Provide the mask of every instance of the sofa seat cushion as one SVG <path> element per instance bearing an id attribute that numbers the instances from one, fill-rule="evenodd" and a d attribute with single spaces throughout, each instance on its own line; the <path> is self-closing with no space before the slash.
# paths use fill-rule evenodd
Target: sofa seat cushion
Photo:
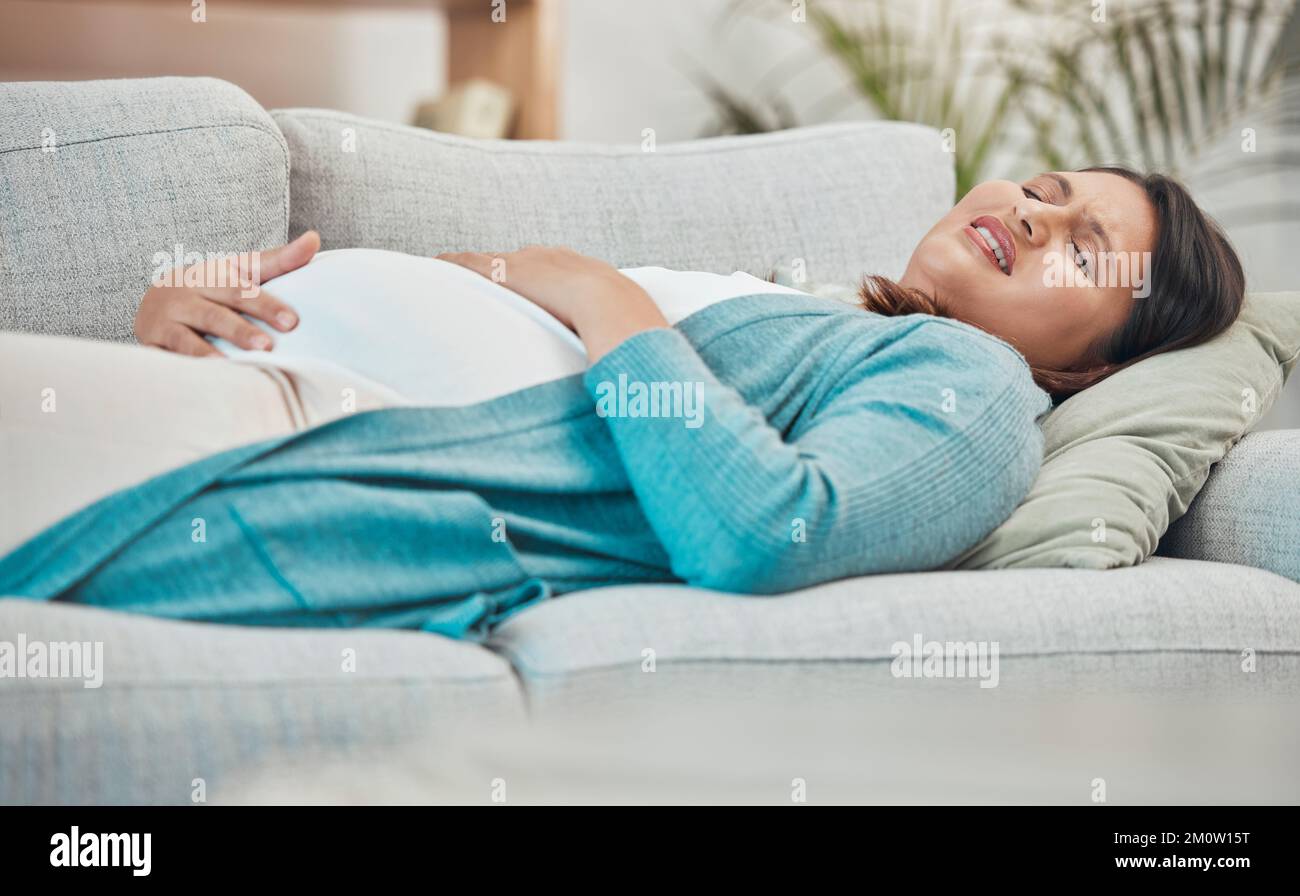
<path id="1" fill-rule="evenodd" d="M 169 621 L 87 607 L 10 598 L 0 600 L 0 651 L 25 641 L 30 655 L 34 644 L 97 642 L 102 645 L 101 685 L 84 678 L 0 676 L 0 803 L 189 803 L 199 778 L 211 800 L 245 767 L 305 753 L 346 757 L 354 750 L 397 745 L 420 730 L 522 718 L 523 702 L 513 672 L 503 659 L 480 646 L 428 634 L 396 631 L 263 629 Z"/>
<path id="2" fill-rule="evenodd" d="M 1113 570 L 1040 569 L 886 575 L 844 580 L 776 597 L 744 597 L 675 586 L 616 587 L 572 594 L 524 611 L 498 628 L 489 645 L 508 656 L 524 680 L 532 705 L 592 706 L 635 700 L 645 691 L 708 695 L 731 688 L 737 695 L 788 688 L 791 700 L 811 692 L 907 699 L 928 688 L 957 688 L 974 693 L 1077 691 L 1140 693 L 1178 691 L 1199 694 L 1300 695 L 1300 586 L 1268 571 L 1211 562 L 1155 558 L 1140 566 Z M 974 678 L 896 678 L 892 672 L 896 643 L 916 641 L 998 642 L 998 685 L 982 689 Z"/>

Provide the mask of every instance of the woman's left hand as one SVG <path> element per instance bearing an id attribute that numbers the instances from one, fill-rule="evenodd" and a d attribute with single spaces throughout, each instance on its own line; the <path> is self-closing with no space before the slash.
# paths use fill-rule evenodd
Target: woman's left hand
<path id="1" fill-rule="evenodd" d="M 669 325 L 655 303 L 641 287 L 605 262 L 560 247 L 527 247 L 510 253 L 445 253 L 436 258 L 465 267 L 506 287 L 542 308 L 578 334 L 585 346 L 592 363 L 635 333 Z"/>

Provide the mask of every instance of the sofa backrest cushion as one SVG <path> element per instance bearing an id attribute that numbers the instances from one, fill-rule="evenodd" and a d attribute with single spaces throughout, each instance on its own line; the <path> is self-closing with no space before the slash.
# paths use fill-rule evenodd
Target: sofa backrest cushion
<path id="1" fill-rule="evenodd" d="M 81 82 L 19 82 L 0 86 L 0 329 L 130 341 L 135 311 L 161 257 L 175 254 L 244 251 L 277 245 L 285 241 L 288 222 L 289 159 L 285 143 L 268 114 L 240 88 L 211 78 L 156 78 Z"/>
<path id="2" fill-rule="evenodd" d="M 281 110 L 271 113 L 288 141 L 292 162 L 292 232 L 319 229 L 324 248 L 370 247 L 427 255 L 448 251 L 505 251 L 529 244 L 562 244 L 622 267 L 646 265 L 726 273 L 742 270 L 764 278 L 786 265 L 811 282 L 854 282 L 867 272 L 899 277 L 917 241 L 951 206 L 954 188 L 952 160 L 936 131 L 919 125 L 890 122 L 839 124 L 753 136 L 727 137 L 664 145 L 597 146 L 563 143 L 474 140 L 317 110 Z"/>

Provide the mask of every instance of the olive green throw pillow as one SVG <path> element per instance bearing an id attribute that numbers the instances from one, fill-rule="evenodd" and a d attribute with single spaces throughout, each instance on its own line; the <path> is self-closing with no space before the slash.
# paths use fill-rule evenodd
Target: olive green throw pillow
<path id="1" fill-rule="evenodd" d="M 981 543 L 950 564 L 953 568 L 1066 567 L 1101 569 L 1139 564 L 1154 552 L 1162 535 L 1186 510 L 1206 480 L 1212 467 L 1269 410 L 1300 354 L 1300 292 L 1249 295 L 1238 321 L 1220 336 L 1203 345 L 1147 359 L 1064 401 L 1043 419 L 1045 461 L 1032 489 L 1013 515 Z"/>

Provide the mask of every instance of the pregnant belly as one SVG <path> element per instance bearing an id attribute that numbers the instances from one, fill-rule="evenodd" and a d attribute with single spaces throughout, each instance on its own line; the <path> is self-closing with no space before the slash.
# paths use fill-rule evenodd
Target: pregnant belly
<path id="1" fill-rule="evenodd" d="M 303 376 L 326 370 L 340 383 L 351 377 L 373 391 L 376 385 L 404 404 L 465 406 L 585 370 L 585 351 L 575 335 L 547 313 L 509 290 L 459 266 L 437 260 L 381 250 L 347 249 L 320 253 L 309 265 L 268 282 L 266 290 L 298 310 L 301 324 L 291 333 L 281 334 L 258 322 L 277 342 L 272 352 L 246 352 L 218 339 L 217 346 L 234 360 L 279 368 Z"/>

